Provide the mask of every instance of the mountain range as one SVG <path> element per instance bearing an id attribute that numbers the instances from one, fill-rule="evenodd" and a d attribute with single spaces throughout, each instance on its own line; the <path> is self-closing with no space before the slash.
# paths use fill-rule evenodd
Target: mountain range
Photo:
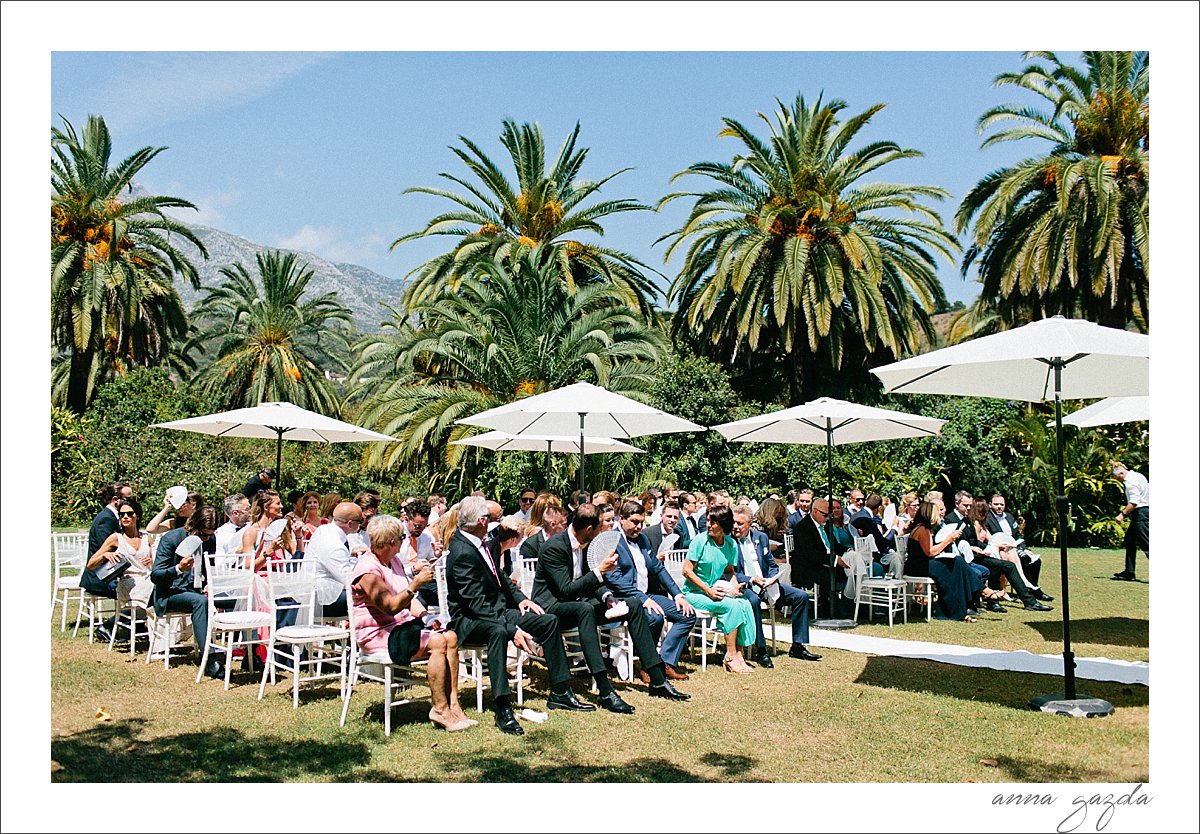
<path id="1" fill-rule="evenodd" d="M 333 263 L 310 252 L 295 252 L 314 273 L 306 292 L 314 294 L 333 292 L 352 313 L 359 331 L 378 331 L 382 321 L 390 316 L 380 302 L 399 306 L 406 282 L 382 275 L 362 266 L 346 263 Z M 195 224 L 186 224 L 204 244 L 209 256 L 207 260 L 203 259 L 192 245 L 185 241 L 177 245 L 179 250 L 190 258 L 200 273 L 202 291 L 197 291 L 184 281 L 177 280 L 176 284 L 186 308 L 190 310 L 199 299 L 204 288 L 218 286 L 224 279 L 219 270 L 240 261 L 252 276 L 256 275 L 255 255 L 275 249 L 211 227 Z"/>

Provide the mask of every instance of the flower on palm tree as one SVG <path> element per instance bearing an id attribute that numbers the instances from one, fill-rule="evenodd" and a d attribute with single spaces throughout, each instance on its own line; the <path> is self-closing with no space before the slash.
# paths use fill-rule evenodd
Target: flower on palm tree
<path id="1" fill-rule="evenodd" d="M 273 251 L 255 255 L 261 287 L 240 262 L 219 270 L 226 280 L 218 287 L 209 289 L 193 313 L 204 324 L 191 343 L 202 348 L 219 339 L 213 361 L 197 376 L 202 390 L 219 399 L 225 408 L 255 406 L 265 401 L 285 401 L 335 417 L 341 408 L 338 395 L 323 369 L 344 369 L 348 342 L 346 335 L 335 323 L 352 324 L 352 316 L 333 292 L 303 298 L 314 271 L 298 262 L 296 254 Z"/>
<path id="2" fill-rule="evenodd" d="M 848 347 L 897 357 L 918 347 L 920 337 L 932 338 L 929 312 L 945 300 L 935 269 L 934 253 L 952 260 L 956 244 L 923 199 L 943 199 L 947 192 L 935 187 L 859 181 L 890 162 L 921 155 L 883 140 L 849 152 L 847 146 L 883 104 L 840 122 L 837 115 L 848 105 L 839 99 L 823 104 L 820 98 L 810 107 L 800 95 L 790 109 L 781 102 L 773 120 L 758 113 L 771 130 L 770 140 L 763 141 L 737 120 L 726 118 L 720 135 L 739 139 L 746 148 L 730 162 L 698 162 L 673 177 L 704 176 L 717 184 L 707 191 L 669 193 L 658 205 L 682 198 L 696 198 L 685 225 L 659 240 L 671 240 L 665 259 L 685 248 L 685 260 L 667 295 L 679 303 L 674 332 L 689 330 L 702 338 L 716 358 L 733 362 L 742 351 L 778 354 L 789 368 L 790 398 L 794 404 L 808 397 L 816 355 L 822 352 L 835 370 Z"/>
<path id="3" fill-rule="evenodd" d="M 207 258 L 203 244 L 186 226 L 163 213 L 168 208 L 196 208 L 191 202 L 170 196 L 131 196 L 133 179 L 163 148 L 143 148 L 111 168 L 112 140 L 102 116 L 90 116 L 81 137 L 65 118 L 63 128 L 51 130 L 51 293 L 52 343 L 65 365 L 58 389 L 70 408 L 81 414 L 98 386 L 113 374 L 122 374 L 135 367 L 161 363 L 186 334 L 187 318 L 173 281 L 177 273 L 198 288 L 200 280 L 195 266 L 174 247 L 173 234 L 191 243 Z"/>
<path id="4" fill-rule="evenodd" d="M 983 287 L 977 307 L 994 310 L 1002 327 L 1053 315 L 1081 316 L 1108 326 L 1148 328 L 1149 223 L 1148 218 L 1149 119 L 1148 114 L 1149 64 L 1148 52 L 1084 52 L 1085 71 L 1063 63 L 1051 52 L 1026 53 L 1025 60 L 1042 61 L 997 77 L 996 84 L 1016 87 L 1033 93 L 1050 106 L 1048 111 L 1005 104 L 985 111 L 977 123 L 981 132 L 998 125 L 1008 125 L 984 140 L 983 148 L 1002 142 L 1038 139 L 1053 143 L 1049 152 L 986 175 L 965 197 L 955 217 L 957 231 L 972 234 L 962 267 L 964 278 L 975 264 Z"/>
<path id="5" fill-rule="evenodd" d="M 417 322 L 396 312 L 387 326 L 393 332 L 366 337 L 355 347 L 361 357 L 349 381 L 366 393 L 361 419 L 401 441 L 371 453 L 371 464 L 388 466 L 421 458 L 433 466 L 445 443 L 477 432 L 475 428 L 455 425 L 455 420 L 522 398 L 584 379 L 635 398 L 650 388 L 656 360 L 665 344 L 661 333 L 648 327 L 617 289 L 605 283 L 589 284 L 568 293 L 551 258 L 549 262 L 536 248 L 507 261 L 478 260 L 454 288 L 444 288 L 439 296 L 410 310 Z M 443 458 L 449 468 L 458 465 L 464 448 L 446 445 Z"/>
<path id="6" fill-rule="evenodd" d="M 432 218 L 422 230 L 403 235 L 391 244 L 393 249 L 406 241 L 437 235 L 459 238 L 451 252 L 438 256 L 413 270 L 406 300 L 410 307 L 427 301 L 469 272 L 474 261 L 490 259 L 509 261 L 535 249 L 546 265 L 553 268 L 567 287 L 596 282 L 611 283 L 623 291 L 629 300 L 646 311 L 658 291 L 642 271 L 649 268 L 629 254 L 578 239 L 579 233 L 605 234 L 600 221 L 619 212 L 651 210 L 646 206 L 626 197 L 582 206 L 612 179 L 630 169 L 626 167 L 596 181 L 578 179 L 589 149 L 576 147 L 581 125 L 577 124 L 548 168 L 541 126 L 504 120 L 500 140 L 512 160 L 517 177 L 514 185 L 486 153 L 467 137 L 458 137 L 464 148 L 450 148 L 480 182 L 476 184 L 447 172 L 438 175 L 464 188 L 469 196 L 439 188 L 418 186 L 406 189 L 405 193 L 424 193 L 448 199 L 458 207 Z"/>

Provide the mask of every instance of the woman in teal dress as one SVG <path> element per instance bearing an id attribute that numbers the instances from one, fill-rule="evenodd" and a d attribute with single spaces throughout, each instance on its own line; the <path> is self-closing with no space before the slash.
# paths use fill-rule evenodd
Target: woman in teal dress
<path id="1" fill-rule="evenodd" d="M 699 535 L 692 540 L 683 567 L 684 583 L 683 594 L 692 607 L 715 615 L 718 629 L 725 634 L 726 652 L 723 663 L 725 670 L 739 674 L 750 674 L 751 670 L 744 660 L 742 647 L 753 645 L 756 638 L 756 629 L 751 606 L 740 590 L 731 595 L 724 587 L 713 587 L 721 580 L 727 568 L 737 564 L 737 549 L 732 537 L 733 515 L 728 507 L 710 507 L 707 516 L 707 533 Z"/>

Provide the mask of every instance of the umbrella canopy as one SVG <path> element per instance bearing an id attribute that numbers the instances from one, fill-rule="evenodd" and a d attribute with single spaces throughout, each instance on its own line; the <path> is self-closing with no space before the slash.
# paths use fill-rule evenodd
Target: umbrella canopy
<path id="1" fill-rule="evenodd" d="M 482 434 L 451 442 L 451 445 L 469 445 L 499 451 L 519 450 L 524 451 L 544 451 L 564 453 L 579 453 L 579 438 L 575 436 L 513 435 L 498 431 L 492 431 Z M 622 453 L 644 453 L 644 450 L 612 438 L 588 436 L 584 440 L 584 453 L 589 454 L 623 452 Z"/>
<path id="2" fill-rule="evenodd" d="M 197 417 L 155 424 L 151 427 L 188 431 L 222 437 L 277 439 L 276 471 L 280 471 L 282 439 L 331 443 L 352 442 L 392 441 L 396 438 L 307 410 L 286 402 L 266 402 L 257 406 Z"/>
<path id="3" fill-rule="evenodd" d="M 1056 399 L 1054 366 L 1062 367 L 1060 394 L 1062 399 L 1087 399 L 1100 397 L 1148 395 L 1149 336 L 1103 327 L 1088 321 L 1055 317 L 872 369 L 888 392 L 967 395 L 1038 402 Z"/>
<path id="4" fill-rule="evenodd" d="M 590 430 L 593 436 L 624 437 L 691 431 L 704 431 L 705 427 L 586 382 L 581 382 L 520 400 L 456 421 L 461 424 L 485 427 L 514 435 L 577 436 L 586 449 L 585 433 Z M 579 490 L 584 490 L 584 464 L 581 456 L 579 472 Z"/>
<path id="5" fill-rule="evenodd" d="M 1063 423 L 1083 427 L 1089 427 L 1130 422 L 1150 420 L 1149 396 L 1139 396 L 1137 397 L 1110 397 L 1071 413 L 1063 418 Z"/>
<path id="6" fill-rule="evenodd" d="M 829 500 L 833 498 L 832 446 L 850 443 L 932 436 L 937 436 L 946 421 L 887 409 L 865 406 L 831 398 L 820 398 L 801 405 L 713 427 L 729 441 L 827 445 L 827 456 Z M 834 567 L 830 562 L 830 624 L 833 625 Z"/>
<path id="7" fill-rule="evenodd" d="M 805 404 L 713 427 L 729 441 L 835 445 L 860 442 L 932 436 L 936 436 L 946 421 L 887 409 L 865 406 L 830 398 L 821 398 Z"/>
<path id="8" fill-rule="evenodd" d="M 625 437 L 688 431 L 704 431 L 705 427 L 674 416 L 645 404 L 586 382 L 581 382 L 520 400 L 456 421 L 462 424 L 494 429 L 516 435 L 578 436 L 581 415 L 586 416 L 586 427 L 592 436 Z"/>
<path id="9" fill-rule="evenodd" d="M 1149 336 L 1105 327 L 1086 321 L 1057 316 L 1010 330 L 935 351 L 871 370 L 890 392 L 944 394 L 1055 402 L 1055 416 L 1060 557 L 1061 567 L 1065 700 L 1076 701 L 1073 653 L 1070 640 L 1069 580 L 1067 546 L 1069 505 L 1065 490 L 1065 473 L 1062 430 L 1062 400 L 1123 396 L 1148 396 Z M 1032 703 L 1039 704 L 1055 698 L 1043 695 Z"/>

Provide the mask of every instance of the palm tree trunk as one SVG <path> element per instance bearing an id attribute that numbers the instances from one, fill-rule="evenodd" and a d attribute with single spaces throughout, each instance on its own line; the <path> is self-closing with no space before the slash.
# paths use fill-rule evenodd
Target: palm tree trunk
<path id="1" fill-rule="evenodd" d="M 86 409 L 91 362 L 91 355 L 74 349 L 71 353 L 67 393 L 67 407 L 78 415 L 82 415 Z"/>
<path id="2" fill-rule="evenodd" d="M 788 357 L 790 365 L 788 377 L 789 387 L 789 407 L 805 403 L 805 387 L 804 360 L 799 348 L 795 346 Z"/>

